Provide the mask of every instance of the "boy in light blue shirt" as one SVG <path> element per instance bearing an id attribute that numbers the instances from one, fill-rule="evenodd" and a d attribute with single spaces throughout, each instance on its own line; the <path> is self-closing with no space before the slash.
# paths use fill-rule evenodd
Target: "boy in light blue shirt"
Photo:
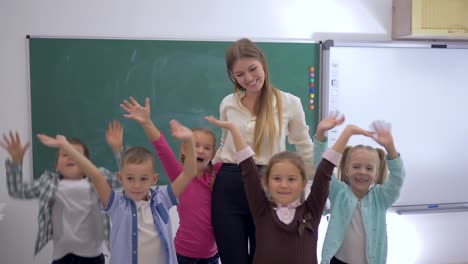
<path id="1" fill-rule="evenodd" d="M 183 141 L 186 152 L 186 157 L 183 170 L 177 179 L 170 185 L 157 187 L 152 190 L 151 186 L 157 183 L 158 175 L 155 171 L 155 160 L 152 154 L 145 148 L 137 147 L 127 150 L 123 156 L 121 169 L 118 174 L 119 179 L 124 189 L 123 193 L 114 192 L 107 183 L 102 175 L 92 163 L 70 145 L 64 136 L 58 135 L 55 139 L 44 135 L 37 135 L 44 145 L 60 148 L 69 154 L 90 178 L 99 196 L 102 206 L 110 216 L 112 221 L 110 259 L 110 264 L 135 264 L 158 263 L 177 264 L 177 260 L 173 242 L 169 211 L 172 206 L 177 204 L 177 198 L 189 184 L 197 172 L 195 146 L 192 131 L 174 120 L 170 124 L 173 136 Z"/>

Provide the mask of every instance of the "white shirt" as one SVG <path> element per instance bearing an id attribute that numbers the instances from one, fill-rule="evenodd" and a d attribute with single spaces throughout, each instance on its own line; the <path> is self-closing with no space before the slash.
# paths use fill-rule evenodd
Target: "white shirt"
<path id="1" fill-rule="evenodd" d="M 104 245 L 104 232 L 102 224 L 102 215 L 98 203 L 98 199 L 96 195 L 92 190 L 88 179 L 85 178 L 80 180 L 70 180 L 62 179 L 59 183 L 56 194 L 52 212 L 53 234 L 53 259 L 57 260 L 70 253 L 84 257 L 95 257 L 103 253 Z"/>
<path id="2" fill-rule="evenodd" d="M 156 229 L 153 218 L 149 201 L 135 201 L 137 209 L 138 229 L 138 264 L 166 263 L 166 259 L 164 250 L 161 241 L 159 234 Z"/>
<path id="3" fill-rule="evenodd" d="M 335 257 L 344 262 L 351 264 L 366 264 L 366 252 L 365 248 L 366 244 L 366 236 L 363 221 L 361 209 L 361 202 L 359 201 L 354 211 L 353 216 L 345 234 L 344 239 L 339 249 L 335 255 Z"/>
<path id="4" fill-rule="evenodd" d="M 295 145 L 297 151 L 303 159 L 306 165 L 307 176 L 312 176 L 312 162 L 313 144 L 309 132 L 309 127 L 305 121 L 305 114 L 300 99 L 292 94 L 280 91 L 282 98 L 283 117 L 282 120 L 282 129 L 274 140 L 275 144 L 271 146 L 269 140 L 265 139 L 262 143 L 262 153 L 256 153 L 255 160 L 256 164 L 261 165 L 266 165 L 272 156 L 277 153 L 286 150 L 286 135 L 288 138 L 289 143 Z M 245 94 L 241 92 L 228 95 L 223 100 L 220 105 L 220 120 L 225 120 L 233 121 L 239 129 L 247 144 L 252 147 L 254 139 L 256 119 L 247 108 L 243 106 L 240 100 Z M 216 162 L 221 161 L 225 163 L 236 163 L 235 157 L 236 151 L 232 136 L 223 128 L 220 146 L 213 161 Z M 273 102 L 274 110 L 275 125 L 278 127 L 276 100 Z M 271 147 L 271 153 L 267 150 Z"/>

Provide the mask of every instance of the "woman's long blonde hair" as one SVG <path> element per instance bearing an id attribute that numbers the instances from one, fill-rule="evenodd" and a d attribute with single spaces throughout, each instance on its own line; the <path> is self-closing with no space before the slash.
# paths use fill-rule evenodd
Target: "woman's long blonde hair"
<path id="1" fill-rule="evenodd" d="M 269 146 L 273 146 L 275 144 L 276 136 L 282 129 L 282 98 L 279 90 L 273 87 L 270 83 L 270 81 L 267 62 L 264 54 L 251 40 L 244 38 L 237 41 L 227 49 L 225 57 L 228 75 L 234 86 L 234 92 L 237 93 L 245 90 L 236 80 L 233 70 L 233 66 L 238 59 L 245 58 L 252 58 L 257 60 L 262 64 L 265 76 L 262 88 L 255 104 L 254 113 L 256 116 L 256 122 L 254 138 L 254 144 L 253 149 L 258 156 L 262 151 L 261 144 L 267 136 L 269 140 Z M 278 121 L 279 127 L 277 128 L 274 121 L 274 99 L 276 99 L 276 106 L 278 113 Z M 269 150 L 271 155 L 271 147 Z"/>

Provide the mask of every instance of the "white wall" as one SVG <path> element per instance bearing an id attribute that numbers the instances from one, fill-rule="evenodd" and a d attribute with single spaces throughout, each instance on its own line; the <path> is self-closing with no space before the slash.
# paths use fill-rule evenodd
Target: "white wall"
<path id="1" fill-rule="evenodd" d="M 389 40 L 391 27 L 391 0 L 255 0 L 220 1 L 216 0 L 182 1 L 142 0 L 135 1 L 113 0 L 82 0 L 78 1 L 62 0 L 0 0 L 0 134 L 10 129 L 20 130 L 21 137 L 31 139 L 30 129 L 31 123 L 30 118 L 27 44 L 25 35 L 44 36 L 57 36 L 147 38 L 215 39 L 232 40 L 242 37 L 249 37 L 255 39 L 301 39 L 324 40 L 330 38 L 340 40 Z M 37 226 L 36 219 L 38 206 L 36 201 L 16 201 L 9 198 L 5 186 L 5 168 L 0 164 L 0 209 L 5 203 L 5 207 L 0 214 L 0 249 L 1 263 L 15 264 L 36 263 L 51 263 L 51 244 L 33 259 L 33 247 Z M 450 230 L 450 222 L 463 220 L 467 224 L 467 215 L 454 214 L 449 217 L 441 215 L 433 216 L 400 218 L 393 224 L 389 224 L 389 228 L 399 229 L 402 221 L 418 227 L 420 246 L 419 263 L 438 263 L 459 262 L 468 260 L 468 254 L 461 239 L 468 231 Z M 32 170 L 31 152 L 28 152 L 25 162 L 25 175 L 29 175 Z M 400 256 L 400 248 L 390 249 L 390 259 Z M 438 231 L 434 240 L 426 233 L 425 229 Z M 2 162 L 8 157 L 5 151 L 0 151 L 0 158 Z M 398 260 L 392 263 L 412 263 Z M 405 249 L 412 248 L 411 244 Z"/>

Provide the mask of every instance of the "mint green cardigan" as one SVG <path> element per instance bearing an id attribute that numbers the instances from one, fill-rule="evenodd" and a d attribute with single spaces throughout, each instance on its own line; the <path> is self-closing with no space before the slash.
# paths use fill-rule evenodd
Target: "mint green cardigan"
<path id="1" fill-rule="evenodd" d="M 380 264 L 386 263 L 387 249 L 386 210 L 398 199 L 405 175 L 405 171 L 402 159 L 399 157 L 392 160 L 386 159 L 387 165 L 390 173 L 383 185 L 378 184 L 372 187 L 367 194 L 361 201 L 362 214 L 366 238 L 366 254 L 368 264 Z M 340 247 L 343 241 L 344 236 L 358 202 L 357 198 L 353 193 L 349 185 L 339 180 L 333 174 L 330 186 L 329 198 L 331 203 L 331 214 L 323 247 L 321 264 L 328 264 Z M 318 165 L 328 144 L 327 139 L 323 143 L 314 138 L 314 168 Z"/>

